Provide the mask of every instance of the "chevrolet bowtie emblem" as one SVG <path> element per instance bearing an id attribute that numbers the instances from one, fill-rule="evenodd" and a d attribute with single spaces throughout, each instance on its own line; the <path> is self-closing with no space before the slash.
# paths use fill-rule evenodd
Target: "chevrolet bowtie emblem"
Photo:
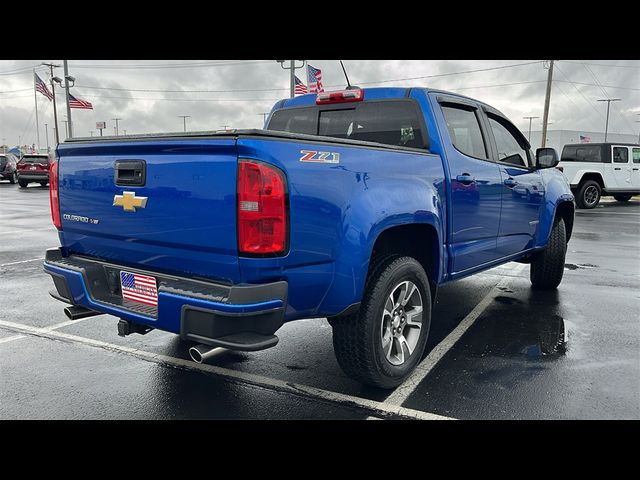
<path id="1" fill-rule="evenodd" d="M 114 197 L 113 206 L 119 206 L 123 207 L 124 211 L 129 212 L 136 212 L 136 208 L 145 208 L 147 203 L 148 197 L 136 197 L 135 192 L 130 192 L 126 191 L 121 195 L 115 195 Z"/>

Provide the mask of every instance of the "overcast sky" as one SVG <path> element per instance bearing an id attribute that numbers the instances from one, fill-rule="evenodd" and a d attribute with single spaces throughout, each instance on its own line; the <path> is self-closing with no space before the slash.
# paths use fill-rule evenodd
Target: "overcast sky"
<path id="1" fill-rule="evenodd" d="M 273 60 L 191 60 L 185 61 L 145 60 L 69 60 L 69 74 L 77 78 L 72 94 L 93 104 L 94 110 L 71 109 L 75 136 L 89 136 L 97 121 L 107 121 L 106 134 L 113 134 L 114 118 L 120 118 L 120 133 L 140 133 L 182 131 L 184 122 L 178 115 L 189 115 L 187 130 L 215 130 L 228 126 L 232 128 L 262 128 L 262 112 L 268 112 L 276 101 L 289 95 L 289 73 Z M 345 65 L 352 84 L 368 87 L 387 86 L 425 86 L 458 92 L 483 101 L 499 109 L 524 131 L 529 128 L 524 116 L 542 116 L 547 72 L 542 62 L 477 72 L 459 73 L 532 62 L 536 60 L 438 60 L 434 61 L 346 60 Z M 606 97 L 623 99 L 611 104 L 609 132 L 638 135 L 640 115 L 640 61 L 573 60 L 556 62 L 550 112 L 551 129 L 604 131 L 606 103 L 596 101 Z M 28 68 L 47 61 L 62 65 L 62 60 L 39 60 L 0 61 L 0 135 L 9 146 L 17 145 L 20 136 L 23 144 L 33 144 L 36 140 L 32 73 Z M 344 76 L 337 60 L 308 60 L 310 64 L 322 70 L 325 89 L 344 88 Z M 52 102 L 37 93 L 42 148 L 45 144 L 44 123 L 49 124 L 49 140 L 52 144 L 53 109 Z M 61 138 L 64 139 L 65 104 L 63 95 L 59 94 L 57 99 Z M 46 82 L 49 78 L 48 69 L 37 67 L 39 74 Z M 533 131 L 541 128 L 541 120 L 533 120 Z M 298 69 L 297 74 L 306 84 L 306 72 Z M 63 68 L 57 68 L 55 74 L 63 78 Z M 187 90 L 203 90 L 208 92 L 183 92 Z M 411 78 L 444 75 L 428 78 Z"/>

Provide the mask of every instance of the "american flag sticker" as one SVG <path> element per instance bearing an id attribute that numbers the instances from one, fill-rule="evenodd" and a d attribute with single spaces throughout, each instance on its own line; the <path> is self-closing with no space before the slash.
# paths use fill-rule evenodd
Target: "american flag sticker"
<path id="1" fill-rule="evenodd" d="M 120 271 L 121 289 L 123 298 L 146 305 L 157 306 L 158 297 L 156 279 L 152 277 L 124 271 Z"/>

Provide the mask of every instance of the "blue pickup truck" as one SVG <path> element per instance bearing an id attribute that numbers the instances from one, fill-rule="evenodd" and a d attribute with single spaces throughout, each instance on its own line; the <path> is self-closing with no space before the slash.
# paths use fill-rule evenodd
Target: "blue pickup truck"
<path id="1" fill-rule="evenodd" d="M 125 335 L 158 329 L 176 333 L 195 344 L 189 351 L 195 362 L 207 362 L 214 347 L 254 351 L 276 346 L 282 323 L 304 318 L 327 317 L 333 329 L 334 348 L 338 362 L 347 374 L 366 384 L 393 389 L 411 373 L 423 356 L 438 286 L 511 261 L 529 263 L 532 288 L 555 289 L 562 280 L 566 248 L 574 222 L 574 199 L 565 176 L 555 168 L 559 158 L 553 149 L 538 149 L 535 156 L 523 134 L 498 110 L 476 100 L 449 92 L 420 88 L 351 88 L 347 90 L 304 95 L 276 103 L 263 129 L 70 139 L 58 146 L 50 177 L 51 211 L 62 247 L 47 250 L 43 269 L 52 276 L 55 288 L 50 295 L 68 304 L 64 311 L 71 319 L 107 313 L 119 317 L 118 334 Z"/>

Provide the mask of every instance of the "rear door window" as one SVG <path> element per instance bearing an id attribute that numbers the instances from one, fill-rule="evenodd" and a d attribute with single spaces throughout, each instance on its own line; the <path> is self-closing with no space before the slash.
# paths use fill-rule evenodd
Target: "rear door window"
<path id="1" fill-rule="evenodd" d="M 633 163 L 637 164 L 640 163 L 640 148 L 633 148 L 632 151 L 632 157 Z"/>
<path id="2" fill-rule="evenodd" d="M 451 140 L 456 149 L 462 153 L 469 156 L 480 159 L 488 159 L 487 152 L 480 127 L 478 118 L 475 110 L 462 108 L 463 107 L 442 106 L 443 113 L 447 126 Z"/>
<path id="3" fill-rule="evenodd" d="M 628 148 L 626 147 L 613 147 L 613 162 L 616 163 L 628 163 L 629 159 L 628 152 Z"/>

